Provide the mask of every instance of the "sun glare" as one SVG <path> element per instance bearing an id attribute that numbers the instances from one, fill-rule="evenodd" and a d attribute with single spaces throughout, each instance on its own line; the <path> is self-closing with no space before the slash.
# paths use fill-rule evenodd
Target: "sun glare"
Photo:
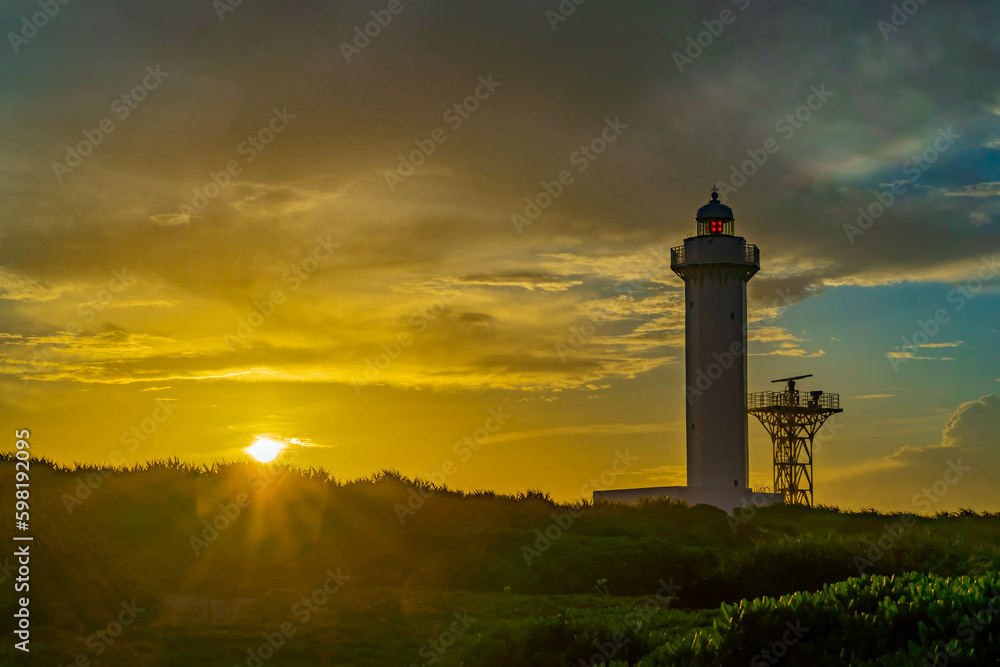
<path id="1" fill-rule="evenodd" d="M 261 438 L 256 440 L 253 444 L 243 450 L 255 459 L 260 462 L 266 463 L 271 461 L 279 455 L 285 448 L 285 443 L 265 438 Z"/>

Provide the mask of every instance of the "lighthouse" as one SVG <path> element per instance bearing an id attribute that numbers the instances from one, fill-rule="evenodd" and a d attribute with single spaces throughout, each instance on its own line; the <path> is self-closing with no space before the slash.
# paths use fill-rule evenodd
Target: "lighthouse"
<path id="1" fill-rule="evenodd" d="M 759 270 L 759 249 L 735 234 L 733 210 L 718 200 L 718 189 L 713 188 L 710 199 L 695 215 L 696 231 L 679 246 L 671 249 L 671 268 L 684 282 L 685 344 L 685 430 L 687 486 L 653 487 L 594 491 L 593 500 L 629 502 L 662 497 L 715 506 L 731 514 L 743 508 L 784 502 L 782 493 L 756 492 L 749 488 L 748 453 L 747 344 L 747 283 Z"/>
<path id="2" fill-rule="evenodd" d="M 684 240 L 684 245 L 671 249 L 671 268 L 685 283 L 685 371 L 687 483 L 689 487 L 748 488 L 747 355 L 747 283 L 759 270 L 759 249 L 735 234 L 733 210 L 719 201 L 717 188 L 712 190 L 710 202 L 699 208 L 695 217 L 696 233 Z"/>

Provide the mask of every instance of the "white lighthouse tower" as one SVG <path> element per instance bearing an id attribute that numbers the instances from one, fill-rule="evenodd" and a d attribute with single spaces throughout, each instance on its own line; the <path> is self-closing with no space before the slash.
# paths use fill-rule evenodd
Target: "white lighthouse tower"
<path id="1" fill-rule="evenodd" d="M 733 210 L 719 201 L 717 190 L 713 189 L 710 201 L 696 213 L 696 234 L 671 251 L 671 268 L 685 282 L 685 311 L 687 483 L 689 487 L 748 488 L 748 437 L 746 348 L 747 338 L 747 283 L 759 270 L 759 249 L 734 233 Z"/>
<path id="2" fill-rule="evenodd" d="M 748 486 L 747 325 L 747 283 L 759 270 L 759 249 L 735 234 L 733 210 L 719 201 L 717 189 L 713 189 L 710 201 L 696 213 L 696 233 L 686 238 L 683 245 L 671 249 L 671 268 L 685 282 L 686 376 L 686 421 L 687 486 L 655 487 L 594 491 L 594 499 L 633 503 L 642 498 L 667 497 L 684 500 L 691 504 L 710 504 L 731 513 L 741 507 L 766 505 L 783 502 L 781 493 L 755 493 Z"/>

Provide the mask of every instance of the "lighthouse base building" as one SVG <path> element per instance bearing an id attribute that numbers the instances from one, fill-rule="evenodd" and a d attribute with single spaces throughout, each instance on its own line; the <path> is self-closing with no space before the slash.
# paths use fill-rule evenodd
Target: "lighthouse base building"
<path id="1" fill-rule="evenodd" d="M 697 231 L 680 246 L 671 249 L 671 268 L 685 283 L 686 446 L 687 464 L 687 486 L 594 491 L 593 499 L 635 503 L 641 498 L 667 497 L 684 500 L 691 504 L 710 504 L 730 513 L 749 504 L 760 506 L 782 502 L 782 494 L 755 492 L 749 487 L 747 385 L 747 284 L 759 269 L 759 249 L 734 234 L 733 210 L 719 201 L 717 191 L 713 191 L 711 200 L 699 209 L 696 216 Z"/>
<path id="2" fill-rule="evenodd" d="M 668 487 L 652 487 L 598 491 L 593 492 L 593 500 L 627 503 L 637 503 L 642 499 L 668 498 L 685 501 L 689 505 L 704 504 L 714 506 L 731 514 L 743 508 L 754 506 L 758 507 L 784 503 L 782 494 L 766 492 L 754 492 L 748 489 L 738 489 L 722 487 L 670 486 Z"/>

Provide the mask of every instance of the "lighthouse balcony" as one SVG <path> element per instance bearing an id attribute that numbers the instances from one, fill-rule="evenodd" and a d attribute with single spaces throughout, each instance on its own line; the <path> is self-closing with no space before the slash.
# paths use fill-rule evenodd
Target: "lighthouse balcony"
<path id="1" fill-rule="evenodd" d="M 683 278 L 686 268 L 709 264 L 726 265 L 736 268 L 741 267 L 747 280 L 759 270 L 759 250 L 757 246 L 746 243 L 743 238 L 734 236 L 711 235 L 713 236 L 697 236 L 686 239 L 684 245 L 671 248 L 671 269 Z"/>
<path id="2" fill-rule="evenodd" d="M 750 244 L 734 236 L 727 239 L 716 237 L 709 239 L 707 243 L 697 243 L 707 238 L 702 236 L 689 238 L 696 243 L 686 243 L 682 246 L 671 248 L 671 266 L 700 263 L 747 263 L 759 266 L 759 250 L 757 246 Z M 727 243 L 723 241 L 732 241 Z"/>

